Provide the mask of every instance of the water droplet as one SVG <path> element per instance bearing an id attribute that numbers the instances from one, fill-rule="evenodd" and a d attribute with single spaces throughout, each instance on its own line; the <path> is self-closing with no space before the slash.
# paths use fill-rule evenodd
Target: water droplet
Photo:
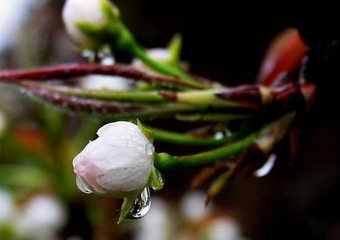
<path id="1" fill-rule="evenodd" d="M 78 175 L 76 177 L 76 184 L 79 190 L 84 193 L 87 194 L 91 194 L 93 193 L 91 189 L 90 191 L 90 189 L 86 182 Z"/>
<path id="2" fill-rule="evenodd" d="M 152 156 L 153 155 L 155 151 L 155 147 L 151 144 L 147 144 L 146 147 L 146 154 L 150 156 Z"/>
<path id="3" fill-rule="evenodd" d="M 108 57 L 106 57 L 101 60 L 101 64 L 104 65 L 114 65 L 115 61 L 115 58 L 112 56 Z"/>
<path id="4" fill-rule="evenodd" d="M 97 52 L 97 58 L 103 66 L 104 65 L 113 65 L 115 63 L 115 59 L 109 47 L 107 46 L 105 46 Z"/>
<path id="5" fill-rule="evenodd" d="M 96 53 L 93 51 L 86 49 L 83 51 L 82 52 L 82 56 L 87 59 L 88 62 L 93 63 L 95 62 L 96 57 Z"/>
<path id="6" fill-rule="evenodd" d="M 81 173 L 85 172 L 86 168 L 87 168 L 88 162 L 81 162 L 77 164 L 76 163 L 75 169 L 77 174 L 81 174 Z"/>
<path id="7" fill-rule="evenodd" d="M 158 180 L 159 180 L 163 185 L 165 181 L 163 176 L 159 170 L 157 169 L 155 169 L 155 171 L 157 175 Z"/>
<path id="8" fill-rule="evenodd" d="M 259 177 L 263 177 L 270 173 L 270 172 L 273 168 L 274 167 L 277 156 L 276 154 L 271 154 L 268 158 L 267 162 L 259 169 L 258 170 L 254 172 L 254 176 Z"/>
<path id="9" fill-rule="evenodd" d="M 227 129 L 223 131 L 216 132 L 214 136 L 215 139 L 222 139 L 226 137 L 231 135 L 232 134 L 230 130 L 228 129 Z"/>
<path id="10" fill-rule="evenodd" d="M 146 187 L 143 191 L 135 200 L 134 204 L 131 209 L 128 215 L 127 214 L 127 218 L 132 219 L 139 219 L 144 217 L 149 211 L 151 207 L 151 202 L 150 191 L 149 187 Z"/>

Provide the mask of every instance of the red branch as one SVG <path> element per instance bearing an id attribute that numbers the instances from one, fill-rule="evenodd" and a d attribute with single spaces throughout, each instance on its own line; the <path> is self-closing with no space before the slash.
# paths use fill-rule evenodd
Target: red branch
<path id="1" fill-rule="evenodd" d="M 6 70 L 0 71 L 0 81 L 11 83 L 19 82 L 23 80 L 32 80 L 36 81 L 47 80 L 60 80 L 83 76 L 91 74 L 96 74 L 111 75 L 120 76 L 136 80 L 140 80 L 149 82 L 162 83 L 182 86 L 197 89 L 197 86 L 187 82 L 185 82 L 178 78 L 174 77 L 170 77 L 162 75 L 154 74 L 144 71 L 139 70 L 131 66 L 122 64 L 117 64 L 108 66 L 97 64 L 65 64 L 61 65 L 47 67 L 43 67 L 26 70 Z"/>

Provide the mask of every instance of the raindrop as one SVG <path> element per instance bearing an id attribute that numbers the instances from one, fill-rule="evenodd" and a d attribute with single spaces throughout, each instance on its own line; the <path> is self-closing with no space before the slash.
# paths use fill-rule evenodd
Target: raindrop
<path id="1" fill-rule="evenodd" d="M 115 63 L 115 59 L 109 47 L 108 46 L 104 46 L 102 49 L 97 52 L 97 58 L 102 65 L 113 65 Z"/>
<path id="2" fill-rule="evenodd" d="M 158 180 L 159 180 L 163 185 L 165 181 L 163 176 L 159 170 L 157 169 L 155 169 L 155 171 L 157 175 Z"/>
<path id="3" fill-rule="evenodd" d="M 152 156 L 153 155 L 155 151 L 155 147 L 151 144 L 147 144 L 146 147 L 146 154 L 150 156 Z"/>
<path id="4" fill-rule="evenodd" d="M 96 58 L 96 53 L 93 51 L 86 49 L 83 51 L 82 52 L 82 56 L 86 59 L 87 59 L 88 62 L 93 63 L 95 62 Z"/>
<path id="5" fill-rule="evenodd" d="M 135 199 L 134 204 L 131 209 L 127 216 L 127 218 L 132 219 L 140 219 L 144 217 L 149 211 L 151 207 L 151 204 L 150 191 L 149 187 L 146 187 L 140 195 Z"/>
<path id="6" fill-rule="evenodd" d="M 217 132 L 215 133 L 214 138 L 217 139 L 217 140 L 222 139 L 231 135 L 232 134 L 230 130 L 229 129 L 225 129 L 227 130 Z"/>
<path id="7" fill-rule="evenodd" d="M 271 154 L 268 158 L 267 162 L 259 169 L 258 170 L 254 172 L 254 176 L 259 177 L 263 177 L 270 173 L 270 172 L 273 168 L 274 167 L 277 156 L 276 154 Z"/>
<path id="8" fill-rule="evenodd" d="M 87 194 L 91 194 L 93 193 L 90 189 L 86 182 L 78 175 L 76 177 L 76 184 L 79 190 L 84 193 Z"/>

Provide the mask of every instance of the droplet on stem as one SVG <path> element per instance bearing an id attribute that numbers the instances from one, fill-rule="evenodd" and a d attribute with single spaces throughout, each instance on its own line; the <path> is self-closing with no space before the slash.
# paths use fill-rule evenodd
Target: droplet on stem
<path id="1" fill-rule="evenodd" d="M 144 217 L 149 211 L 151 207 L 151 202 L 150 191 L 149 187 L 146 187 L 140 195 L 135 199 L 134 204 L 131 209 L 128 215 L 127 214 L 127 218 L 132 219 L 139 219 Z"/>

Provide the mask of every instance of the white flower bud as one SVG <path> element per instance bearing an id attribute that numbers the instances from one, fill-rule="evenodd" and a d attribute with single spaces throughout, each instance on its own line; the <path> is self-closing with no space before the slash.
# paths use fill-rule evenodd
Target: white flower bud
<path id="1" fill-rule="evenodd" d="M 137 125 L 127 122 L 114 122 L 106 125 L 99 129 L 98 134 L 99 137 L 94 141 L 90 142 L 84 149 L 73 161 L 74 170 L 77 175 L 87 184 L 91 191 L 98 194 L 111 196 L 119 198 L 127 198 L 135 196 L 141 193 L 144 188 L 148 185 L 150 176 L 153 166 L 153 154 L 154 150 L 153 146 L 145 135 L 140 130 Z"/>
<path id="2" fill-rule="evenodd" d="M 55 198 L 51 196 L 45 195 L 38 195 L 28 201 L 24 206 L 15 223 L 15 229 L 18 234 L 26 238 L 39 239 L 49 239 L 53 236 L 65 225 L 66 221 L 66 211 L 63 205 Z"/>
<path id="3" fill-rule="evenodd" d="M 96 75 L 89 75 L 81 78 L 80 81 L 80 86 L 85 89 L 88 90 L 103 90 L 122 91 L 132 91 L 134 88 L 133 83 L 134 83 L 131 79 L 123 78 L 125 77 L 115 76 L 98 75 L 94 74 Z"/>
<path id="4" fill-rule="evenodd" d="M 117 18 L 119 18 L 119 11 L 110 1 L 106 0 L 67 0 L 64 6 L 62 14 L 62 18 L 64 22 L 67 31 L 71 38 L 75 41 L 85 46 L 91 46 L 95 43 L 95 39 L 85 34 L 78 28 L 77 23 L 85 23 L 95 27 L 99 29 L 103 27 L 107 24 L 109 20 L 104 10 L 104 7 L 110 7 L 111 14 Z"/>

